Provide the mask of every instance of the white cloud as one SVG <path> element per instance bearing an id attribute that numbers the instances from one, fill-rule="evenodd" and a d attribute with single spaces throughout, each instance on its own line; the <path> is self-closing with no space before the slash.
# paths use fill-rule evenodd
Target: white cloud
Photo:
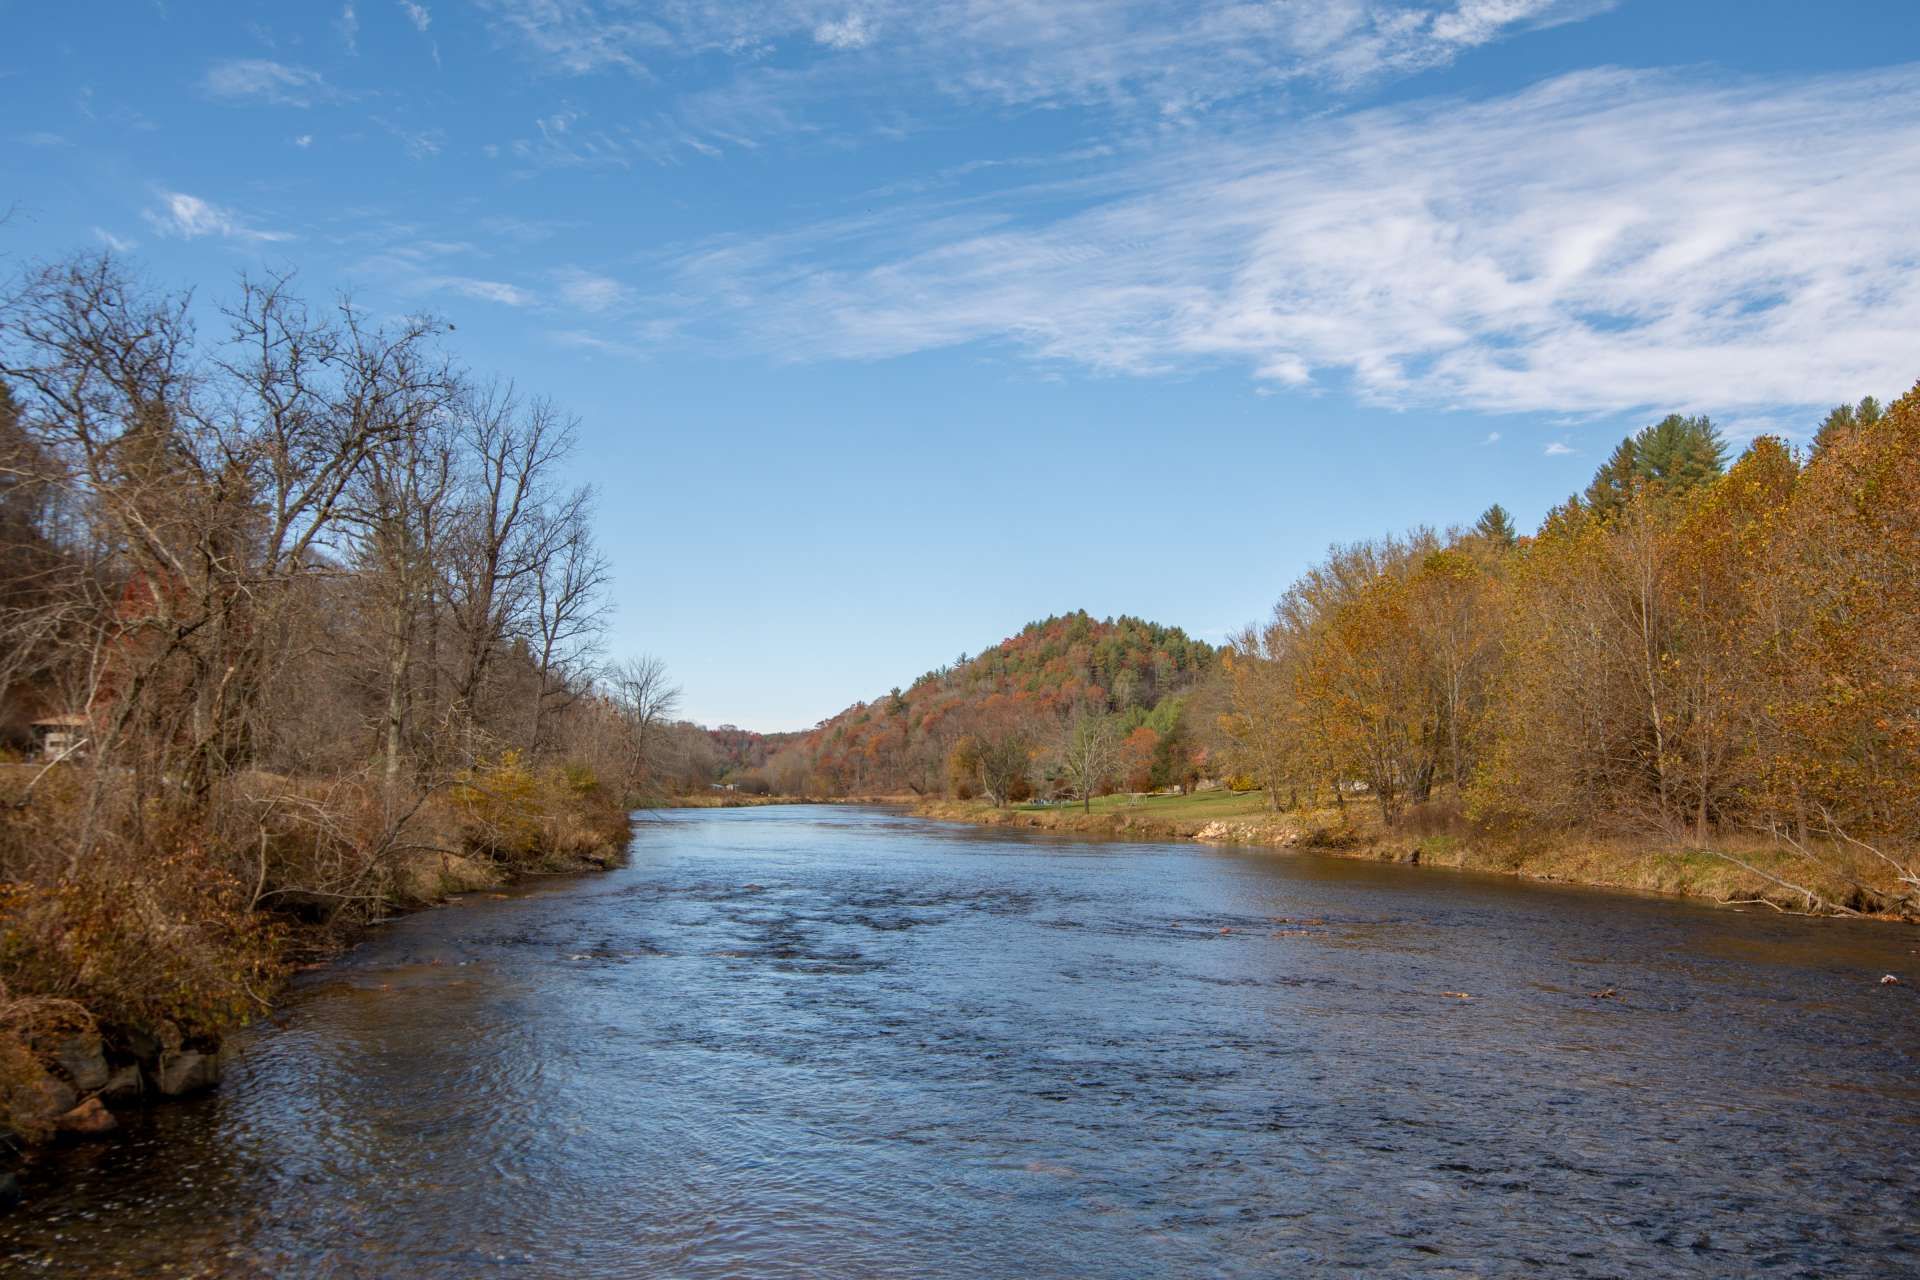
<path id="1" fill-rule="evenodd" d="M 814 28 L 813 38 L 818 44 L 838 50 L 850 50 L 864 47 L 872 41 L 874 34 L 863 14 L 854 13 L 838 20 L 824 22 Z"/>
<path id="2" fill-rule="evenodd" d="M 1576 452 L 1563 442 L 1552 442 L 1545 446 L 1543 453 L 1547 456 L 1567 456 Z"/>
<path id="3" fill-rule="evenodd" d="M 313 135 L 309 134 L 305 134 L 297 136 L 293 140 L 293 145 L 302 149 L 310 148 L 314 140 Z"/>
<path id="4" fill-rule="evenodd" d="M 1289 386 L 1340 378 L 1371 403 L 1581 414 L 1825 404 L 1908 385 L 1920 363 L 1920 263 L 1908 193 L 1920 188 L 1920 67 L 1860 75 L 1705 83 L 1699 75 L 1581 72 L 1493 101 L 1416 103 L 1228 137 L 1118 164 L 1074 191 L 1080 211 L 1048 218 L 1031 214 L 1055 188 L 1005 193 L 999 214 L 979 200 L 958 214 L 911 203 L 770 238 L 712 240 L 678 259 L 679 293 L 785 356 L 871 358 L 984 341 L 1098 369 L 1144 373 L 1226 360 Z"/>
<path id="5" fill-rule="evenodd" d="M 206 73 L 201 82 L 203 90 L 213 97 L 229 100 L 257 100 L 285 106 L 306 107 L 341 96 L 316 71 L 265 59 L 234 59 L 217 63 Z"/>
<path id="6" fill-rule="evenodd" d="M 1482 447 L 1488 447 L 1496 444 L 1502 439 L 1501 432 L 1494 431 L 1489 433 L 1482 442 Z"/>
<path id="7" fill-rule="evenodd" d="M 1463 52 L 1525 30 L 1576 19 L 1612 7 L 1616 0 L 1329 0 L 1313 4 L 1250 3 L 1246 0 L 1195 0 L 1176 6 L 1157 0 L 1057 3 L 1046 0 L 973 0 L 966 4 L 929 5 L 919 0 L 866 0 L 853 12 L 844 0 L 683 0 L 641 7 L 622 0 L 482 0 L 496 24 L 539 60 L 573 75 L 618 68 L 647 75 L 667 62 L 719 53 L 756 62 L 784 42 L 805 41 L 837 53 L 866 48 L 882 28 L 890 33 L 887 61 L 863 63 L 863 74 L 889 75 L 957 97 L 1027 105 L 1127 102 L 1177 114 L 1298 80 L 1345 87 L 1444 65 Z"/>
<path id="8" fill-rule="evenodd" d="M 408 0 L 398 0 L 400 7 L 417 31 L 423 34 L 427 33 L 431 22 L 430 12 L 424 5 Z"/>
<path id="9" fill-rule="evenodd" d="M 357 39 L 359 28 L 359 21 L 354 0 L 346 0 L 336 26 L 347 52 L 351 55 L 358 55 Z"/>
<path id="10" fill-rule="evenodd" d="M 578 309 L 595 313 L 606 311 L 623 304 L 629 293 L 624 285 L 611 278 L 574 269 L 569 269 L 559 274 L 561 296 L 570 305 Z"/>
<path id="11" fill-rule="evenodd" d="M 95 226 L 93 230 L 94 236 L 114 252 L 123 253 L 129 252 L 138 247 L 138 242 L 129 238 L 123 237 L 103 228 Z"/>
<path id="12" fill-rule="evenodd" d="M 259 230 L 247 225 L 231 211 L 187 193 L 159 191 L 160 208 L 145 211 L 143 216 L 160 234 L 183 239 L 191 239 L 209 236 L 259 243 L 288 241 L 294 238 L 290 233 Z"/>
<path id="13" fill-rule="evenodd" d="M 517 307 L 529 306 L 537 301 L 534 295 L 514 285 L 502 282 L 458 276 L 442 276 L 427 279 L 421 282 L 423 288 L 453 293 L 470 298 Z"/>

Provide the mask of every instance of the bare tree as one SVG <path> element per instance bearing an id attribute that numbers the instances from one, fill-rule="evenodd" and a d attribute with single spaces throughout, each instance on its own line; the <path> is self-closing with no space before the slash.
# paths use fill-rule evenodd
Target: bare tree
<path id="1" fill-rule="evenodd" d="M 680 697 L 680 689 L 670 682 L 665 664 L 653 655 L 630 658 L 612 667 L 605 679 L 614 705 L 618 708 L 626 730 L 625 780 L 631 790 L 640 791 L 648 787 L 657 774 L 659 762 L 655 756 Z"/>
<path id="2" fill-rule="evenodd" d="M 1066 726 L 1057 754 L 1064 772 L 1083 805 L 1083 812 L 1090 812 L 1090 800 L 1099 789 L 1110 781 L 1119 764 L 1120 737 L 1111 719 L 1091 709 L 1082 709 Z"/>

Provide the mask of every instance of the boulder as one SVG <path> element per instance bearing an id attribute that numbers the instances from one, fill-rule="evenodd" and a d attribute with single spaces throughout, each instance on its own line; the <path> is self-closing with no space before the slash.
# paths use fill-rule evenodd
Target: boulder
<path id="1" fill-rule="evenodd" d="M 56 1128 L 62 1132 L 84 1137 L 99 1136 L 112 1132 L 118 1126 L 114 1116 L 96 1097 L 91 1097 L 60 1116 L 56 1122 Z"/>
<path id="2" fill-rule="evenodd" d="M 156 1086 L 161 1094 L 172 1097 L 181 1096 L 210 1088 L 218 1083 L 220 1071 L 217 1056 L 193 1050 L 183 1050 L 162 1054 L 156 1076 Z"/>
<path id="3" fill-rule="evenodd" d="M 128 1063 L 111 1073 L 104 1085 L 100 1087 L 99 1096 L 109 1102 L 139 1101 L 144 1091 L 141 1067 L 134 1063 Z"/>
<path id="4" fill-rule="evenodd" d="M 76 1105 L 79 1096 L 69 1084 L 41 1070 L 36 1078 L 18 1087 L 10 1100 L 12 1109 L 22 1128 L 29 1132 L 43 1131 Z"/>
<path id="5" fill-rule="evenodd" d="M 110 1073 L 98 1032 L 87 1032 L 72 1037 L 58 1045 L 53 1056 L 77 1089 L 84 1093 L 100 1089 L 107 1083 Z"/>

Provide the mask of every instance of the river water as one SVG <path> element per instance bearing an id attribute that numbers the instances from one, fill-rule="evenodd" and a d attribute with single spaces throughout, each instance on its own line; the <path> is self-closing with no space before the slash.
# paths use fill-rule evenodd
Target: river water
<path id="1" fill-rule="evenodd" d="M 65 1149 L 33 1172 L 25 1205 L 0 1219 L 0 1260 L 18 1273 L 524 1277 L 1747 1276 L 1920 1276 L 1920 933 L 1885 925 L 1818 922 L 1409 868 L 1189 845 L 1103 844 L 932 824 L 873 809 L 765 808 L 671 813 L 640 826 L 628 868 L 467 901 L 390 923 L 335 966 L 309 975 L 253 1035 L 218 1093 L 131 1119 L 129 1141 Z"/>

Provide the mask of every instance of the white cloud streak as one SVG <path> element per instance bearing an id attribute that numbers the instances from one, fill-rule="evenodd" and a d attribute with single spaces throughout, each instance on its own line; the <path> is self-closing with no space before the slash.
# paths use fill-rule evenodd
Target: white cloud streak
<path id="1" fill-rule="evenodd" d="M 573 269 L 560 272 L 560 294 L 566 303 L 580 310 L 592 313 L 601 313 L 622 305 L 628 297 L 628 289 L 618 281 L 606 276 Z"/>
<path id="2" fill-rule="evenodd" d="M 145 211 L 143 216 L 160 235 L 183 239 L 214 237 L 254 243 L 282 242 L 295 239 L 291 233 L 253 228 L 232 211 L 192 195 L 180 192 L 160 191 L 158 195 L 159 207 Z"/>
<path id="3" fill-rule="evenodd" d="M 498 28 L 545 65 L 573 75 L 613 69 L 651 74 L 678 60 L 718 53 L 756 60 L 784 45 L 816 45 L 830 56 L 871 49 L 856 71 L 928 84 L 954 97 L 1028 106 L 1131 102 L 1170 115 L 1298 80 L 1345 87 L 1447 64 L 1464 51 L 1525 30 L 1571 20 L 1612 7 L 1616 0 L 1331 0 L 1286 4 L 1228 0 L 974 0 L 966 4 L 929 5 L 916 0 L 866 0 L 851 11 L 845 0 L 665 0 L 642 7 L 615 0 L 482 0 Z"/>
<path id="4" fill-rule="evenodd" d="M 336 100 L 342 95 L 327 83 L 321 74 L 308 68 L 289 65 L 266 59 L 234 59 L 217 63 L 207 71 L 201 82 L 202 89 L 212 97 L 228 101 L 255 101 L 295 107 L 310 107 L 317 103 Z"/>
<path id="5" fill-rule="evenodd" d="M 474 299 L 515 307 L 532 306 L 537 300 L 533 294 L 509 283 L 461 276 L 441 276 L 421 280 L 421 287 L 429 290 L 447 292 Z"/>
<path id="6" fill-rule="evenodd" d="M 677 292 L 790 358 L 874 358 L 983 341 L 1100 370 L 1149 373 L 1223 361 L 1242 363 L 1268 384 L 1305 387 L 1342 379 L 1370 403 L 1583 414 L 1821 404 L 1903 389 L 1920 369 L 1920 256 L 1909 193 L 1920 188 L 1920 67 L 1864 75 L 1704 84 L 1698 75 L 1581 72 L 1490 102 L 1416 102 L 1118 165 L 1081 211 L 1037 223 L 1016 216 L 1033 205 L 1018 190 L 1002 198 L 1009 213 L 943 217 L 910 203 L 857 223 L 815 227 L 775 238 L 717 240 L 681 257 Z"/>

